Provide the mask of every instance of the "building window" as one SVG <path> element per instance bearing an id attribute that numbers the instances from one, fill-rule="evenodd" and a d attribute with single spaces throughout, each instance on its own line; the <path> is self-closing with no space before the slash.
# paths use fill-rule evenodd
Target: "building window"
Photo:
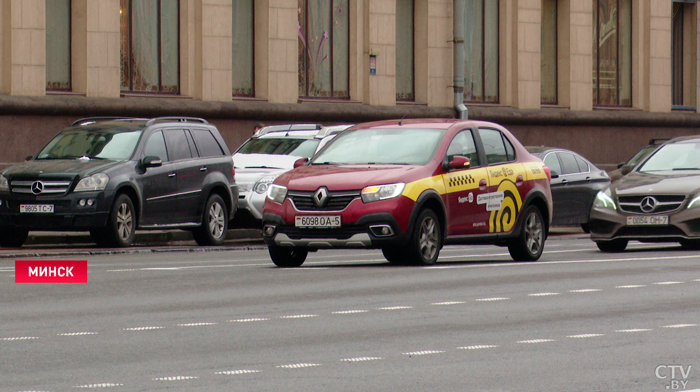
<path id="1" fill-rule="evenodd" d="M 120 0 L 121 28 L 121 87 L 122 91 L 150 93 L 179 93 L 179 0 Z"/>
<path id="2" fill-rule="evenodd" d="M 71 0 L 46 0 L 46 17 L 46 86 L 47 90 L 60 91 L 71 91 Z"/>
<path id="3" fill-rule="evenodd" d="M 233 0 L 232 38 L 233 44 L 232 50 L 233 58 L 233 67 L 232 90 L 234 96 L 254 96 L 254 30 L 253 26 L 254 14 L 254 0 Z"/>
<path id="4" fill-rule="evenodd" d="M 557 89 L 557 24 L 557 0 L 542 0 L 541 48 L 541 104 L 558 104 Z"/>
<path id="5" fill-rule="evenodd" d="M 396 97 L 397 101 L 415 101 L 414 82 L 414 0 L 396 0 Z"/>
<path id="6" fill-rule="evenodd" d="M 465 43 L 465 100 L 472 102 L 480 102 L 497 103 L 499 99 L 498 71 L 499 65 L 498 53 L 499 49 L 499 20 L 498 15 L 499 11 L 498 0 L 466 0 L 465 9 L 465 24 L 466 28 Z"/>
<path id="7" fill-rule="evenodd" d="M 298 89 L 300 97 L 333 98 L 349 98 L 349 0 L 298 0 L 298 22 L 299 52 Z"/>
<path id="8" fill-rule="evenodd" d="M 632 37 L 632 23 L 631 10 L 632 0 L 595 0 L 593 19 L 594 23 L 593 30 L 593 104 L 599 106 L 624 106 L 628 107 L 632 105 L 631 99 L 632 93 L 631 85 L 632 53 L 631 49 Z"/>
<path id="9" fill-rule="evenodd" d="M 696 69 L 695 53 L 696 37 L 695 1 L 673 1 L 672 16 L 671 54 L 672 60 L 672 104 L 675 109 L 694 109 L 696 105 L 696 79 L 695 75 Z"/>

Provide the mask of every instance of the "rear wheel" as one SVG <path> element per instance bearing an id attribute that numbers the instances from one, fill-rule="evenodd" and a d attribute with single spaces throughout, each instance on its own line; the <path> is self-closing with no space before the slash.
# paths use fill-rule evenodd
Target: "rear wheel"
<path id="1" fill-rule="evenodd" d="M 525 209 L 524 214 L 525 217 L 524 224 L 517 239 L 512 242 L 508 247 L 510 253 L 512 258 L 517 261 L 535 261 L 539 259 L 544 249 L 545 235 L 545 226 L 542 214 L 537 206 L 531 205 Z"/>
<path id="2" fill-rule="evenodd" d="M 268 248 L 271 259 L 276 266 L 284 268 L 292 268 L 301 266 L 305 260 L 308 254 L 308 250 L 304 248 L 294 247 L 282 247 L 274 245 L 270 245 Z"/>
<path id="3" fill-rule="evenodd" d="M 8 230 L 0 230 L 0 247 L 15 247 L 17 248 L 22 246 L 26 240 L 28 236 L 28 231 L 26 230 L 17 229 L 12 231 Z"/>
<path id="4" fill-rule="evenodd" d="M 442 235 L 437 216 L 434 211 L 427 209 L 423 209 L 419 214 L 407 249 L 405 255 L 407 260 L 410 264 L 423 265 L 430 265 L 435 263 L 438 257 L 442 241 L 440 236 Z"/>
<path id="5" fill-rule="evenodd" d="M 124 194 L 119 194 L 115 199 L 112 209 L 108 218 L 107 226 L 105 228 L 91 231 L 91 237 L 98 245 L 108 247 L 127 247 L 131 245 L 135 237 L 135 233 L 136 223 L 133 203 L 128 195 Z"/>
<path id="6" fill-rule="evenodd" d="M 629 241 L 625 239 L 616 239 L 611 241 L 604 241 L 596 242 L 596 244 L 601 251 L 609 253 L 615 253 L 624 251 Z"/>
<path id="7" fill-rule="evenodd" d="M 209 198 L 205 207 L 201 226 L 193 231 L 193 236 L 196 242 L 201 246 L 212 245 L 222 245 L 225 239 L 228 226 L 228 217 L 227 210 L 222 198 L 216 194 L 212 194 Z"/>

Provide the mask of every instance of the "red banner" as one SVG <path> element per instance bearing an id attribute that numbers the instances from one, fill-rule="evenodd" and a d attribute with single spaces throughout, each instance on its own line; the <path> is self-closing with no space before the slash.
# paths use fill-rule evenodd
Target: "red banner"
<path id="1" fill-rule="evenodd" d="M 15 260 L 15 283 L 87 283 L 87 261 L 51 260 Z"/>

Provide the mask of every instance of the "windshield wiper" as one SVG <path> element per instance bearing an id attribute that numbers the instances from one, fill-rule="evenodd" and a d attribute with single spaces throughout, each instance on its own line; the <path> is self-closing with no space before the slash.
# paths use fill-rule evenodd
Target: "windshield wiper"
<path id="1" fill-rule="evenodd" d="M 700 168 L 674 168 L 671 170 L 676 171 L 685 171 L 700 170 Z"/>
<path id="2" fill-rule="evenodd" d="M 328 165 L 337 164 L 333 162 L 325 161 L 327 162 L 314 162 L 310 164 L 312 165 Z"/>

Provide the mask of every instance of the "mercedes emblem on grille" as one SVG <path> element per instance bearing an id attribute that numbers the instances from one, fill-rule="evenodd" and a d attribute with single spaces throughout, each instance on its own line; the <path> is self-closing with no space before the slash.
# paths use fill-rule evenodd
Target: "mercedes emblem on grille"
<path id="1" fill-rule="evenodd" d="M 320 187 L 313 195 L 313 199 L 315 206 L 319 208 L 324 206 L 328 197 L 328 192 L 327 188 L 323 187 Z"/>
<path id="2" fill-rule="evenodd" d="M 643 212 L 648 213 L 653 212 L 656 207 L 657 203 L 657 201 L 654 197 L 648 196 L 650 197 L 645 197 L 640 203 L 640 207 Z"/>
<path id="3" fill-rule="evenodd" d="M 33 183 L 32 182 L 31 189 L 32 193 L 36 195 L 38 195 L 42 193 L 44 189 L 44 186 L 42 182 L 41 181 L 37 181 Z"/>

